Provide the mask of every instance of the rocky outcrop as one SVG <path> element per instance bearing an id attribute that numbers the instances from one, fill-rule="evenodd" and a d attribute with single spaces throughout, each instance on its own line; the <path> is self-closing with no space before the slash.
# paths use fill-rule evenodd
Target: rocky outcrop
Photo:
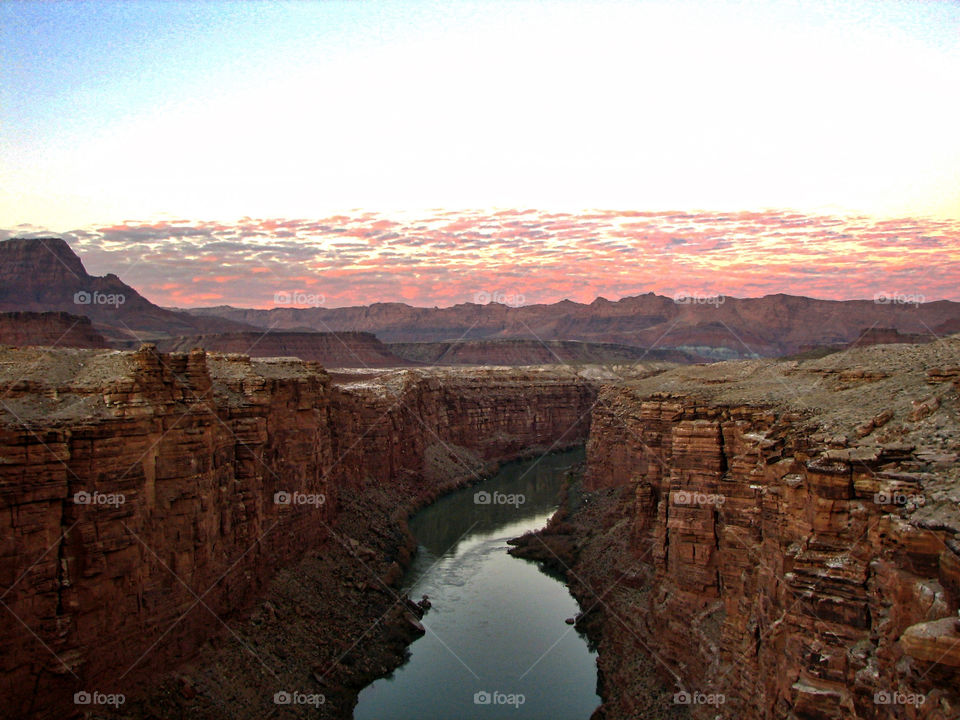
<path id="1" fill-rule="evenodd" d="M 631 693 L 636 656 L 646 657 L 670 688 L 653 701 L 665 712 L 683 703 L 694 717 L 830 719 L 861 718 L 960 718 L 960 491 L 957 398 L 953 372 L 940 366 L 945 357 L 956 357 L 960 342 L 956 337 L 940 346 L 876 347 L 808 363 L 740 363 L 672 371 L 644 381 L 603 388 L 595 406 L 588 449 L 587 488 L 612 504 L 607 513 L 588 522 L 572 580 L 583 605 L 605 616 L 600 656 L 608 718 L 635 717 L 650 700 Z"/>
<path id="2" fill-rule="evenodd" d="M 25 347 L 34 346 L 92 348 L 107 348 L 106 339 L 95 330 L 87 317 L 74 315 L 64 312 L 9 312 L 0 314 L 0 345 Z"/>
<path id="3" fill-rule="evenodd" d="M 88 274 L 79 257 L 62 238 L 55 237 L 15 238 L 0 242 L 0 311 L 64 312 L 89 317 L 98 331 L 111 340 L 121 342 L 196 333 L 251 329 L 246 324 L 235 321 L 208 317 L 197 317 L 185 312 L 167 310 L 152 303 L 114 274 L 99 277 Z"/>
<path id="4" fill-rule="evenodd" d="M 416 364 L 393 353 L 371 333 L 359 332 L 301 332 L 268 330 L 264 331 L 226 333 L 181 337 L 158 341 L 156 346 L 163 352 L 188 352 L 194 348 L 199 347 L 211 352 L 248 354 L 252 357 L 294 357 L 307 361 L 318 362 L 328 368 L 353 368 L 362 367 L 379 368 L 402 367 Z"/>
<path id="5" fill-rule="evenodd" d="M 221 627 L 215 618 L 230 617 L 259 598 L 276 572 L 323 545 L 338 524 L 341 505 L 387 484 L 405 488 L 409 498 L 395 506 L 400 516 L 456 482 L 470 480 L 493 463 L 538 448 L 565 447 L 583 441 L 594 390 L 571 373 L 544 370 L 504 371 L 411 370 L 357 377 L 336 387 L 319 365 L 288 359 L 254 360 L 242 355 L 164 354 L 149 345 L 136 352 L 0 350 L 0 580 L 5 621 L 0 626 L 0 693 L 10 717 L 62 718 L 78 713 L 72 694 L 79 691 L 128 692 L 189 657 Z M 400 569 L 395 562 L 386 576 L 395 581 Z"/>

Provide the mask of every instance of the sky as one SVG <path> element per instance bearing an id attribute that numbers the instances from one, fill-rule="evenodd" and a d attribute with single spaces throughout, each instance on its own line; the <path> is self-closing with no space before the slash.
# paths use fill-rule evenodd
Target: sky
<path id="1" fill-rule="evenodd" d="M 42 230 L 64 234 L 95 272 L 115 272 L 159 304 L 272 306 L 276 292 L 304 292 L 332 306 L 394 300 L 429 306 L 469 301 L 478 293 L 504 293 L 533 303 L 693 288 L 745 296 L 779 291 L 842 299 L 892 291 L 960 300 L 960 2 L 772 2 L 318 2 L 28 2 L 0 1 L 0 237 Z"/>

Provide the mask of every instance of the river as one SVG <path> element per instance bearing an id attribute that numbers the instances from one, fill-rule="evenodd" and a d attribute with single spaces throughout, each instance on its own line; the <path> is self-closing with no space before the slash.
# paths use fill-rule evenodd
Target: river
<path id="1" fill-rule="evenodd" d="M 375 681 L 361 692 L 354 720 L 488 720 L 502 718 L 521 720 L 587 720 L 601 701 L 596 694 L 596 654 L 589 649 L 585 638 L 564 620 L 577 614 L 579 608 L 561 581 L 541 571 L 536 564 L 508 556 L 506 540 L 544 526 L 557 507 L 556 499 L 568 469 L 583 459 L 582 448 L 548 455 L 541 459 L 508 463 L 494 476 L 474 486 L 448 494 L 414 516 L 409 523 L 420 548 L 402 583 L 414 601 L 427 594 L 433 606 L 422 619 L 427 632 L 410 646 L 410 659 L 390 676 Z"/>

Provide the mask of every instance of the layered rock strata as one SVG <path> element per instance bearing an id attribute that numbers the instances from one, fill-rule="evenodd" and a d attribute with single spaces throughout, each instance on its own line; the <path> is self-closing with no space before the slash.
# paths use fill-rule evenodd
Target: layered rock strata
<path id="1" fill-rule="evenodd" d="M 934 345 L 874 347 L 810 362 L 744 362 L 673 370 L 650 379 L 603 388 L 593 412 L 585 486 L 596 496 L 574 522 L 579 551 L 569 556 L 572 583 L 584 606 L 603 616 L 600 653 L 607 718 L 654 717 L 687 710 L 697 718 L 960 718 L 960 482 L 957 384 L 960 341 L 955 338 Z M 668 690 L 659 695 L 633 693 L 638 655 L 666 681 Z"/>
<path id="2" fill-rule="evenodd" d="M 563 447 L 584 441 L 594 389 L 572 374 L 555 371 L 401 371 L 335 385 L 319 365 L 288 359 L 251 360 L 248 356 L 212 355 L 201 352 L 162 354 L 149 345 L 136 352 L 0 350 L 0 523 L 0 580 L 5 621 L 0 626 L 0 694 L 11 717 L 66 718 L 78 712 L 72 693 L 97 688 L 104 692 L 122 692 L 191 657 L 208 637 L 222 630 L 215 618 L 229 617 L 261 597 L 274 575 L 335 536 L 340 506 L 383 485 L 400 484 L 409 489 L 408 510 L 427 501 L 452 481 L 472 478 L 491 464 L 537 448 Z M 395 562 L 389 580 L 400 576 Z"/>
<path id="3" fill-rule="evenodd" d="M 107 348 L 107 343 L 104 337 L 94 329 L 88 317 L 63 312 L 0 312 L 0 345 L 20 347 L 33 346 L 94 348 Z"/>

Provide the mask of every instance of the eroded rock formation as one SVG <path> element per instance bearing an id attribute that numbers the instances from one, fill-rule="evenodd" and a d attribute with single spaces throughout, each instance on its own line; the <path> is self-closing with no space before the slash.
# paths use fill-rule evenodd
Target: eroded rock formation
<path id="1" fill-rule="evenodd" d="M 605 615 L 601 659 L 609 718 L 639 717 L 650 702 L 669 710 L 676 696 L 698 718 L 960 718 L 960 484 L 958 474 L 957 369 L 938 365 L 960 356 L 957 338 L 932 346 L 876 347 L 807 363 L 738 363 L 674 370 L 648 380 L 602 389 L 594 414 L 588 450 L 587 486 L 610 504 L 606 512 L 591 518 L 578 535 L 589 537 L 579 555 L 574 584 L 583 604 Z M 645 655 L 671 689 L 655 700 L 632 693 L 633 656 Z"/>
<path id="2" fill-rule="evenodd" d="M 0 627 L 0 694 L 11 717 L 61 718 L 79 712 L 71 694 L 80 690 L 121 691 L 190 656 L 219 627 L 214 617 L 226 617 L 256 600 L 276 573 L 328 539 L 344 499 L 392 483 L 409 488 L 408 511 L 429 500 L 449 484 L 520 453 L 584 442 L 593 389 L 570 373 L 539 371 L 402 371 L 334 386 L 320 366 L 289 359 L 258 361 L 245 356 L 158 353 L 152 345 L 135 352 L 3 350 L 0 426 L 0 579 L 5 618 Z"/>
<path id="3" fill-rule="evenodd" d="M 955 718 L 959 716 L 960 499 L 958 409 L 960 338 L 935 343 L 857 348 L 813 361 L 749 361 L 641 372 L 630 378 L 593 374 L 601 390 L 563 368 L 362 370 L 333 380 L 317 365 L 288 359 L 252 360 L 248 356 L 157 352 L 0 350 L 0 506 L 5 529 L 0 540 L 0 580 L 8 622 L 0 623 L 0 689 L 16 716 L 59 717 L 77 711 L 70 695 L 80 688 L 134 686 L 192 655 L 217 629 L 216 622 L 260 601 L 279 570 L 327 543 L 359 501 L 343 551 L 322 567 L 341 588 L 322 603 L 350 604 L 398 579 L 409 549 L 377 544 L 362 514 L 397 522 L 447 488 L 478 476 L 494 462 L 584 441 L 590 423 L 586 495 L 543 536 L 559 566 L 566 565 L 587 620 L 598 622 L 605 717 L 670 716 L 765 718 Z M 325 662 L 302 672 L 283 634 L 267 636 L 268 652 L 319 686 L 385 671 L 389 664 L 328 672 L 356 643 L 329 623 L 332 610 L 311 608 L 309 590 L 263 606 L 257 617 L 316 615 L 314 628 L 325 628 Z M 198 717 L 223 717 L 209 684 L 179 679 L 170 716 L 203 698 L 212 710 Z M 260 666 L 228 666 L 221 677 L 259 678 Z M 276 502 L 276 493 L 299 493 L 304 502 Z"/>

